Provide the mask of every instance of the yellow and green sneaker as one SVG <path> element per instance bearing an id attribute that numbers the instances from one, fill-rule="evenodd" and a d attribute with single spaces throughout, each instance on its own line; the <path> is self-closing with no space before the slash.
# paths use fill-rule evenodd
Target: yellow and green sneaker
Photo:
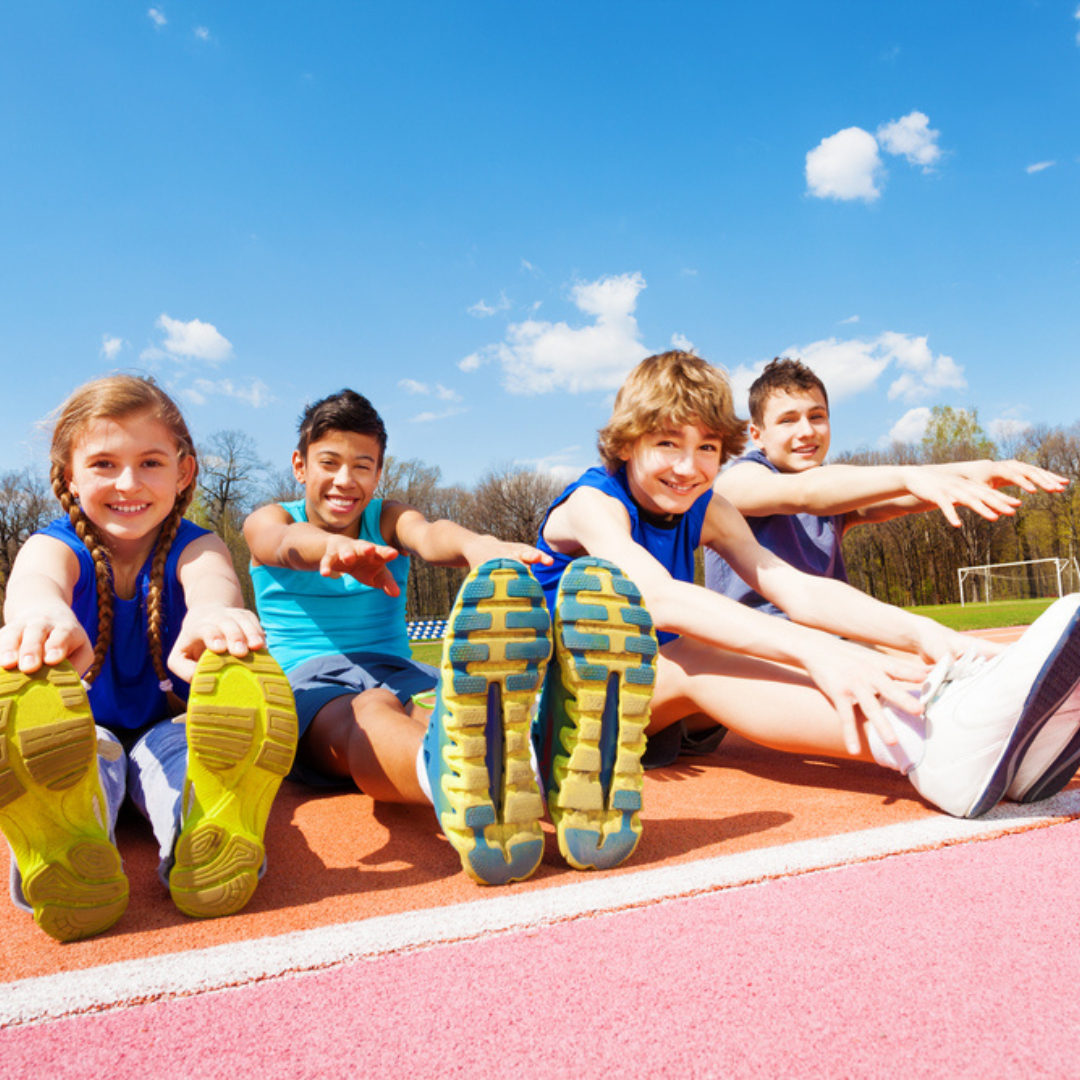
<path id="1" fill-rule="evenodd" d="M 264 650 L 239 657 L 204 651 L 191 684 L 186 721 L 188 752 L 187 772 L 181 804 L 182 829 L 175 847 L 175 863 L 170 873 L 170 893 L 178 909 L 192 917 L 213 917 L 236 913 L 246 905 L 256 889 L 265 854 L 263 838 L 269 813 L 280 783 L 292 766 L 297 744 L 297 720 L 291 688 L 277 663 Z"/>
<path id="2" fill-rule="evenodd" d="M 475 569 L 462 585 L 449 618 L 442 656 L 438 696 L 424 741 L 424 754 L 436 815 L 442 830 L 459 854 L 466 873 L 480 884 L 503 884 L 524 879 L 533 873 L 543 856 L 542 801 L 531 754 L 530 731 L 534 703 L 541 687 L 550 652 L 550 622 L 541 588 L 525 565 L 512 560 L 492 560 Z"/>
<path id="3" fill-rule="evenodd" d="M 10 846 L 21 877 L 22 893 L 41 929 L 58 941 L 72 941 L 98 934 L 115 924 L 127 907 L 129 891 L 118 851 L 110 838 L 107 807 L 98 772 L 96 731 L 90 706 L 78 674 L 68 661 L 27 674 L 12 670 L 0 670 L 0 827 Z"/>
<path id="4" fill-rule="evenodd" d="M 630 857 L 640 840 L 643 779 L 641 758 L 645 749 L 658 648 L 652 620 L 635 585 L 612 564 L 596 558 L 580 558 L 571 563 L 561 578 L 555 612 L 555 667 L 547 683 L 540 719 L 542 768 L 547 790 L 549 812 L 556 827 L 560 853 L 576 869 L 612 869 Z"/>

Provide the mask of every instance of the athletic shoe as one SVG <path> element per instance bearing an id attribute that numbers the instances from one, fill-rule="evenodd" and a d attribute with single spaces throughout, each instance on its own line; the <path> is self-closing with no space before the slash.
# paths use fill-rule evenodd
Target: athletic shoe
<path id="1" fill-rule="evenodd" d="M 992 808 L 1010 787 L 1026 754 L 1040 744 L 1043 731 L 1058 749 L 1067 741 L 1063 757 L 1071 744 L 1059 729 L 1074 722 L 1063 714 L 1060 725 L 1054 720 L 1080 681 L 1080 632 L 1077 608 L 1080 597 L 1071 595 L 1056 602 L 1029 628 L 1021 639 L 990 661 L 969 654 L 957 661 L 947 660 L 939 664 L 924 687 L 922 698 L 928 728 L 924 759 L 908 774 L 919 793 L 953 816 L 975 818 Z M 1053 764 L 1046 770 L 1056 779 L 1060 773 Z M 1045 760 L 1052 755 L 1039 752 L 1034 761 Z M 1029 785 L 1041 783 L 1038 777 L 1028 780 Z"/>
<path id="2" fill-rule="evenodd" d="M 182 824 L 169 881 L 171 897 L 181 912 L 194 917 L 211 917 L 232 914 L 242 909 L 253 896 L 265 858 L 263 835 L 278 786 L 291 767 L 295 755 L 298 729 L 292 691 L 278 664 L 264 650 L 240 657 L 206 651 L 201 655 L 191 686 L 186 719 L 188 752 L 187 771 L 182 799 Z"/>
<path id="3" fill-rule="evenodd" d="M 556 604 L 555 625 L 555 666 L 542 703 L 542 767 L 547 788 L 549 812 L 556 827 L 560 852 L 576 869 L 612 869 L 631 856 L 640 839 L 643 778 L 641 757 L 645 749 L 658 646 L 650 614 L 642 605 L 640 590 L 613 565 L 594 557 L 575 560 L 562 575 Z"/>
<path id="4" fill-rule="evenodd" d="M 1059 792 L 1072 778 L 1080 764 L 1080 643 L 1076 642 L 1077 624 L 1080 619 L 1080 594 L 1073 594 L 1056 602 L 1045 615 L 1056 609 L 1054 621 L 1067 622 L 1072 639 L 1072 672 L 1070 676 L 1067 666 L 1070 661 L 1063 659 L 1060 663 L 1063 685 L 1073 684 L 1023 758 L 1005 795 L 1013 801 L 1028 803 L 1045 799 Z"/>
<path id="5" fill-rule="evenodd" d="M 531 758 L 530 727 L 534 705 L 550 655 L 550 621 L 539 584 L 523 564 L 510 560 L 491 560 L 473 571 L 462 584 L 449 619 L 443 646 L 438 695 L 424 740 L 424 756 L 436 815 L 443 832 L 459 854 L 465 872 L 479 883 L 498 885 L 528 878 L 543 856 L 542 801 Z"/>
<path id="6" fill-rule="evenodd" d="M 90 706 L 78 675 L 68 661 L 27 674 L 12 670 L 0 671 L 0 827 L 8 841 L 21 878 L 22 893 L 42 931 L 59 941 L 71 941 L 98 934 L 115 924 L 127 907 L 129 891 L 118 851 L 110 838 L 107 807 L 98 772 L 96 731 Z"/>

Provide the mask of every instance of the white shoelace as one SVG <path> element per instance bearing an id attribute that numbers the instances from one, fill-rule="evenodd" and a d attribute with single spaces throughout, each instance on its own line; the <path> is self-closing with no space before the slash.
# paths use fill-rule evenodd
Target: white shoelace
<path id="1" fill-rule="evenodd" d="M 945 690 L 951 683 L 968 678 L 981 672 L 986 666 L 988 662 L 987 658 L 979 654 L 974 647 L 958 658 L 947 655 L 937 662 L 922 685 L 919 696 L 924 711 L 937 701 Z"/>

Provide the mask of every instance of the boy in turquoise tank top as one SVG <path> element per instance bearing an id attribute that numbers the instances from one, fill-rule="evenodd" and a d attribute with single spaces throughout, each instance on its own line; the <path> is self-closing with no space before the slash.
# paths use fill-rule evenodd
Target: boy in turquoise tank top
<path id="1" fill-rule="evenodd" d="M 759 544 L 740 512 L 713 488 L 722 464 L 745 445 L 745 424 L 737 418 L 725 374 L 692 353 L 670 352 L 645 359 L 627 376 L 598 440 L 603 467 L 589 470 L 556 500 L 541 525 L 537 546 L 553 558 L 535 569 L 554 616 L 555 660 L 536 729 L 540 762 L 561 846 L 583 847 L 582 834 L 591 832 L 597 850 L 613 844 L 625 858 L 640 830 L 641 760 L 646 742 L 681 724 L 701 728 L 718 723 L 757 743 L 798 754 L 873 761 L 906 775 L 922 797 L 955 816 L 979 817 L 1004 797 L 1028 802 L 1051 795 L 1070 781 L 1080 754 L 1080 593 L 1061 598 L 1008 650 L 876 601 L 838 580 L 802 573 Z M 633 662 L 648 651 L 631 630 L 642 625 L 637 608 L 617 619 L 582 588 L 606 566 L 608 594 L 641 598 L 661 638 L 647 710 L 623 707 L 648 682 Z M 754 590 L 789 615 L 790 621 L 771 617 L 697 585 L 687 550 L 700 546 L 722 557 Z"/>
<path id="2" fill-rule="evenodd" d="M 449 520 L 430 521 L 408 504 L 375 498 L 388 438 L 382 420 L 366 398 L 348 389 L 308 406 L 302 417 L 292 470 L 306 491 L 302 500 L 259 508 L 245 522 L 258 608 L 270 651 L 285 671 L 295 694 L 300 734 L 294 778 L 314 784 L 348 782 L 377 800 L 433 804 L 440 826 L 458 852 L 466 872 L 480 883 L 501 884 L 531 875 L 543 854 L 542 803 L 530 750 L 529 727 L 550 651 L 549 623 L 541 592 L 526 565 L 547 560 L 536 548 L 477 534 Z M 414 556 L 438 565 L 471 567 L 451 613 L 440 670 L 412 660 L 406 631 L 405 604 L 410 560 Z"/>

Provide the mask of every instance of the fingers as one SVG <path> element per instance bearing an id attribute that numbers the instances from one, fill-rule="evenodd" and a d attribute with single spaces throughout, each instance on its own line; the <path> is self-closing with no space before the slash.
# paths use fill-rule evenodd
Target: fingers
<path id="1" fill-rule="evenodd" d="M 77 623 L 54 624 L 46 620 L 36 620 L 26 623 L 5 626 L 0 634 L 0 667 L 11 669 L 17 667 L 25 673 L 35 672 L 44 664 L 51 666 L 69 658 L 80 672 L 91 663 L 93 654 L 85 633 Z"/>

